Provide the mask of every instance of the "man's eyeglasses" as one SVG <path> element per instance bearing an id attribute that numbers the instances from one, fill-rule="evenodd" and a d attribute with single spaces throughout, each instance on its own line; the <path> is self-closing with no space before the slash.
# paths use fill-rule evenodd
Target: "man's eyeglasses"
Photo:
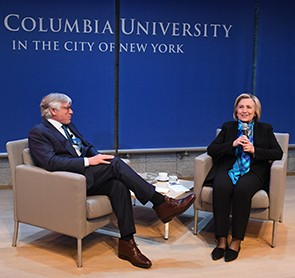
<path id="1" fill-rule="evenodd" d="M 72 110 L 72 106 L 61 106 L 61 108 L 67 110 L 67 111 Z"/>

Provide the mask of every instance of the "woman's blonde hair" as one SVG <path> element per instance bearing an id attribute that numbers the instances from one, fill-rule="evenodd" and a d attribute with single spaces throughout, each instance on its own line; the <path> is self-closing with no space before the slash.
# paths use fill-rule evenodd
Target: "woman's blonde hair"
<path id="1" fill-rule="evenodd" d="M 257 121 L 260 120 L 261 114 L 261 104 L 258 98 L 254 95 L 246 93 L 241 93 L 236 99 L 234 105 L 233 116 L 235 120 L 238 120 L 237 113 L 237 107 L 239 103 L 242 99 L 252 99 L 255 105 L 255 115 L 254 117 Z"/>

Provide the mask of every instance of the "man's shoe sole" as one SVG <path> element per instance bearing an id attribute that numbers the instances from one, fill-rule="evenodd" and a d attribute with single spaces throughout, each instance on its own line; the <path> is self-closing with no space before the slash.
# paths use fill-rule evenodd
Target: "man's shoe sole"
<path id="1" fill-rule="evenodd" d="M 121 259 L 129 261 L 131 264 L 137 267 L 146 268 L 150 268 L 151 266 L 152 265 L 148 265 L 136 264 L 136 263 L 131 261 L 128 256 L 122 255 L 123 254 L 118 254 L 118 257 Z"/>
<path id="2" fill-rule="evenodd" d="M 161 220 L 164 224 L 171 221 L 173 218 L 178 216 L 187 210 L 194 202 L 196 198 L 193 198 L 189 203 L 189 204 L 186 209 L 184 209 L 181 211 L 180 211 L 176 214 L 172 216 L 170 216 L 164 219 L 161 219 Z"/>

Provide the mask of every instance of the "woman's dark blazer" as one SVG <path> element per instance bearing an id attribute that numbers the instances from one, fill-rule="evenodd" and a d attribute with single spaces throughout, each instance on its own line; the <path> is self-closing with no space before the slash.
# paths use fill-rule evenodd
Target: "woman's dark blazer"
<path id="1" fill-rule="evenodd" d="M 273 133 L 273 127 L 269 124 L 259 122 L 255 122 L 254 127 L 254 141 L 255 153 L 250 168 L 262 181 L 266 189 L 269 182 L 270 174 L 270 168 L 272 160 L 279 160 L 282 158 L 283 152 Z M 213 166 L 206 178 L 205 183 L 211 183 L 214 178 L 219 171 L 227 170 L 231 169 L 236 160 L 235 151 L 236 148 L 232 146 L 234 141 L 238 135 L 238 121 L 232 121 L 224 123 L 220 132 L 208 147 L 207 152 L 213 159 Z"/>

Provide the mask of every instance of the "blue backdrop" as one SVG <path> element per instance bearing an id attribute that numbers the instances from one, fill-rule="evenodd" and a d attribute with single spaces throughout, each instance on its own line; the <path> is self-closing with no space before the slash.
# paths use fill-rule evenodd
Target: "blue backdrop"
<path id="1" fill-rule="evenodd" d="M 122 43 L 134 43 L 146 46 L 145 51 L 122 52 L 120 58 L 120 144 L 121 148 L 180 147 L 203 146 L 208 144 L 215 134 L 215 129 L 225 120 L 232 119 L 232 108 L 235 97 L 240 93 L 251 89 L 252 81 L 253 37 L 254 25 L 254 1 L 194 1 L 190 0 L 178 1 L 146 1 L 140 4 L 135 0 L 123 0 L 121 18 L 134 19 L 133 26 L 129 21 L 128 32 L 135 24 L 133 36 L 122 35 L 121 39 Z M 136 32 L 138 23 L 149 27 L 147 34 L 142 31 Z"/>
<path id="2" fill-rule="evenodd" d="M 99 24 L 109 21 L 114 23 L 114 1 L 105 0 L 95 1 L 86 0 L 62 1 L 58 0 L 44 2 L 35 0 L 25 1 L 20 0 L 10 1 L 3 0 L 0 4 L 1 22 L 0 33 L 1 31 L 0 52 L 1 74 L 0 78 L 1 94 L 0 124 L 1 134 L 0 151 L 5 151 L 5 143 L 9 140 L 27 137 L 28 132 L 31 127 L 40 121 L 40 115 L 39 104 L 42 97 L 51 92 L 63 92 L 72 96 L 74 113 L 73 121 L 79 126 L 82 133 L 99 148 L 113 148 L 113 136 L 114 54 L 106 49 L 106 45 L 114 44 L 114 36 L 111 30 L 103 33 L 103 25 Z"/>
<path id="3" fill-rule="evenodd" d="M 234 99 L 240 92 L 251 91 L 253 86 L 263 105 L 263 120 L 272 123 L 276 131 L 290 132 L 292 141 L 294 117 L 292 113 L 294 100 L 294 41 L 295 37 L 292 0 L 251 0 L 247 1 L 227 0 L 161 0 L 145 1 L 121 0 L 120 31 L 119 112 L 119 149 L 189 147 L 206 146 L 215 135 L 215 129 L 227 120 L 231 120 Z M 114 64 L 115 0 L 77 0 L 49 1 L 45 4 L 36 0 L 2 0 L 0 4 L 0 63 L 1 69 L 0 152 L 5 152 L 5 143 L 10 140 L 26 137 L 30 128 L 40 121 L 39 103 L 42 97 L 49 92 L 65 92 L 73 98 L 74 121 L 89 140 L 99 149 L 114 149 Z M 255 4 L 259 3 L 257 45 L 257 61 L 253 61 L 255 30 Z M 255 80 L 251 80 L 254 72 Z"/>
<path id="4" fill-rule="evenodd" d="M 262 103 L 263 107 L 262 116 L 262 120 L 272 123 L 275 130 L 279 132 L 289 132 L 291 136 L 290 142 L 295 144 L 295 132 L 294 128 L 295 118 L 294 114 L 295 94 L 295 27 L 295 20 L 294 16 L 295 8 L 295 2 L 291 0 L 277 1 L 279 0 L 262 0 L 260 6 L 260 14 L 258 44 L 257 77 L 256 88 L 256 92 Z"/>

